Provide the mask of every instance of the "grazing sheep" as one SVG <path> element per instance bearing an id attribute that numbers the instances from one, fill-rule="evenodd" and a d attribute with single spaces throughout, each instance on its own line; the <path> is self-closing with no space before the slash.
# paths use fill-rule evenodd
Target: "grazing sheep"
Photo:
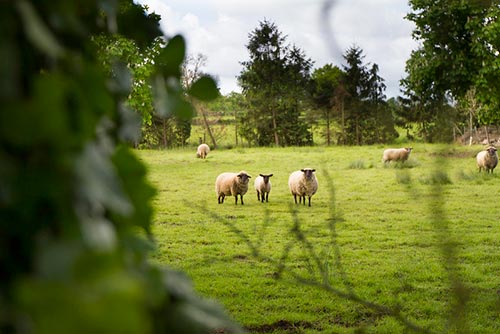
<path id="1" fill-rule="evenodd" d="M 318 183 L 316 177 L 314 173 L 316 169 L 305 168 L 298 171 L 292 173 L 289 178 L 289 188 L 293 196 L 294 196 L 295 204 L 297 204 L 297 196 L 299 196 L 299 205 L 302 200 L 305 206 L 305 197 L 308 196 L 308 203 L 311 207 L 311 198 L 316 192 L 318 188 Z"/>
<path id="2" fill-rule="evenodd" d="M 206 144 L 202 143 L 204 144 L 200 144 L 197 149 L 197 157 L 200 158 L 205 159 L 210 151 L 210 147 Z"/>
<path id="3" fill-rule="evenodd" d="M 223 173 L 218 176 L 216 180 L 215 187 L 216 193 L 218 197 L 218 204 L 223 204 L 225 196 L 229 196 L 230 195 L 235 197 L 235 205 L 238 201 L 238 195 L 240 195 L 242 205 L 244 204 L 243 200 L 243 196 L 248 190 L 248 185 L 250 176 L 245 171 L 241 171 L 238 173 Z"/>
<path id="4" fill-rule="evenodd" d="M 389 149 L 384 150 L 383 155 L 383 162 L 386 163 L 392 161 L 400 161 L 404 162 L 408 159 L 412 149 L 410 146 L 409 148 Z"/>
<path id="5" fill-rule="evenodd" d="M 263 175 L 265 174 L 259 174 L 259 175 L 256 179 L 255 178 L 254 187 L 257 193 L 257 197 L 259 201 L 264 202 L 264 199 L 267 203 L 268 201 L 268 197 L 271 190 L 271 186 L 270 177 L 274 176 L 271 174 Z"/>
<path id="6" fill-rule="evenodd" d="M 484 169 L 487 173 L 493 173 L 494 168 L 496 167 L 498 163 L 498 159 L 497 150 L 494 146 L 488 146 L 486 149 L 478 153 L 476 157 L 477 161 L 477 165 L 479 169 L 479 173 L 480 172 Z"/>

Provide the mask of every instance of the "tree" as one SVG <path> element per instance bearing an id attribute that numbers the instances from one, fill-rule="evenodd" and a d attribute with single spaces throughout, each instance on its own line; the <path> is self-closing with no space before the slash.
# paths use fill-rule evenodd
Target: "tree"
<path id="1" fill-rule="evenodd" d="M 286 38 L 278 29 L 274 23 L 264 20 L 249 36 L 247 47 L 251 59 L 241 63 L 244 68 L 239 75 L 238 80 L 249 106 L 247 113 L 242 115 L 240 129 L 243 136 L 253 143 L 260 145 L 269 145 L 273 142 L 277 145 L 304 145 L 312 142 L 312 137 L 306 124 L 301 118 L 302 104 L 305 98 L 312 63 L 298 47 L 285 45 Z"/>
<path id="2" fill-rule="evenodd" d="M 500 9 L 498 1 L 484 0 L 463 1 L 459 0 L 441 0 L 437 1 L 423 0 L 410 0 L 412 11 L 406 18 L 415 23 L 413 38 L 420 42 L 420 47 L 412 52 L 411 56 L 406 65 L 407 76 L 402 82 L 407 96 L 417 96 L 425 103 L 435 104 L 439 101 L 449 100 L 450 95 L 455 101 L 463 98 L 470 90 L 475 90 L 477 98 L 484 106 L 478 116 L 483 124 L 489 124 L 498 120 L 498 114 L 500 90 L 497 83 L 500 76 L 498 53 L 500 46 L 500 37 L 499 20 Z"/>
<path id="3" fill-rule="evenodd" d="M 139 115 L 142 121 L 140 142 L 134 143 L 136 147 L 161 147 L 183 146 L 189 137 L 191 129 L 190 113 L 185 113 L 181 116 L 172 114 L 166 115 L 160 115 L 156 110 L 150 81 L 155 69 L 155 63 L 162 51 L 167 46 L 163 37 L 156 37 L 150 45 L 144 45 L 141 49 L 136 41 L 118 34 L 108 35 L 102 34 L 92 38 L 97 47 L 97 54 L 100 61 L 109 75 L 114 76 L 122 72 L 116 71 L 125 66 L 130 72 L 130 78 L 132 89 L 127 99 L 127 105 Z M 158 17 L 153 14 L 148 14 L 158 21 Z M 122 11 L 129 7 L 121 5 Z"/>
<path id="4" fill-rule="evenodd" d="M 0 232 L 0 329 L 2 333 L 151 333 L 182 332 L 199 333 L 234 327 L 219 308 L 197 297 L 183 274 L 151 264 L 148 260 L 153 241 L 151 228 L 152 212 L 151 203 L 155 190 L 147 181 L 145 165 L 131 152 L 128 143 L 137 139 L 140 129 L 125 101 L 131 92 L 131 73 L 126 66 L 114 66 L 112 76 L 99 60 L 93 37 L 103 34 L 110 38 L 117 33 L 133 41 L 141 48 L 151 44 L 161 34 L 156 16 L 148 16 L 141 7 L 128 0 L 39 1 L 0 2 L 0 27 L 3 59 L 0 78 Z M 170 38 L 156 59 L 152 82 L 156 109 L 165 113 L 179 114 L 189 110 L 180 88 L 180 66 L 185 56 L 183 37 Z M 214 95 L 214 83 L 194 83 L 190 93 L 201 100 Z"/>
<path id="5" fill-rule="evenodd" d="M 188 56 L 186 61 L 183 67 L 183 85 L 185 89 L 189 89 L 193 83 L 201 77 L 202 77 L 203 73 L 201 69 L 206 65 L 207 57 L 202 54 L 198 54 L 195 56 Z M 192 100 L 191 102 L 195 105 L 196 110 L 201 114 L 204 126 L 209 135 L 212 142 L 212 147 L 213 149 L 217 147 L 216 139 L 212 131 L 206 115 L 206 109 L 202 106 L 196 101 Z"/>
<path id="6" fill-rule="evenodd" d="M 385 102 L 385 97 L 384 92 L 386 87 L 383 79 L 378 74 L 378 65 L 374 64 L 368 69 L 369 64 L 363 64 L 364 57 L 362 48 L 354 46 L 346 50 L 344 57 L 346 64 L 342 67 L 345 74 L 344 81 L 346 92 L 346 137 L 347 143 L 359 145 L 381 142 L 387 142 L 397 137 L 397 133 L 394 128 L 392 116 Z"/>
<path id="7" fill-rule="evenodd" d="M 322 67 L 315 70 L 312 74 L 311 96 L 313 101 L 314 106 L 320 110 L 322 116 L 326 122 L 325 126 L 326 130 L 325 133 L 327 145 L 331 145 L 331 123 L 335 113 L 341 116 L 341 123 L 342 131 L 344 124 L 342 115 L 343 101 L 343 94 L 344 90 L 342 82 L 344 74 L 341 69 L 331 64 L 327 64 Z"/>

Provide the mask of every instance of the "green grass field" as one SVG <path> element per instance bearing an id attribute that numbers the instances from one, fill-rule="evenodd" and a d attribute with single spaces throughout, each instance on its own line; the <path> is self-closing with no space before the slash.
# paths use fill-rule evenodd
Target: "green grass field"
<path id="1" fill-rule="evenodd" d="M 465 147 L 416 144 L 407 164 L 384 167 L 381 161 L 383 146 L 343 147 L 252 148 L 212 151 L 206 160 L 196 159 L 195 148 L 179 150 L 135 152 L 148 167 L 150 181 L 159 190 L 155 199 L 154 233 L 158 247 L 153 256 L 153 261 L 181 270 L 189 275 L 199 293 L 224 305 L 229 314 L 252 333 L 401 333 L 410 328 L 432 333 L 500 333 L 500 226 L 498 202 L 500 191 L 500 176 L 478 174 L 474 157 L 480 147 Z M 232 197 L 223 204 L 218 205 L 214 187 L 216 177 L 220 172 L 246 170 L 252 177 L 244 205 L 235 205 Z M 288 174 L 303 167 L 315 167 L 320 189 L 312 199 L 312 207 L 295 205 L 287 187 Z M 269 203 L 259 203 L 252 182 L 259 173 L 274 173 Z"/>

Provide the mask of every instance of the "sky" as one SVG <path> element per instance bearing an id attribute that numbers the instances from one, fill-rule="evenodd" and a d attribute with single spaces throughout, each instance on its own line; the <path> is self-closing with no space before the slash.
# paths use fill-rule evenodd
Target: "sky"
<path id="1" fill-rule="evenodd" d="M 266 20 L 273 22 L 281 33 L 287 37 L 286 43 L 298 46 L 314 63 L 313 68 L 319 68 L 327 64 L 332 64 L 341 68 L 345 63 L 342 56 L 349 47 L 356 46 L 363 50 L 365 64 L 378 64 L 379 74 L 385 81 L 387 98 L 400 96 L 399 80 L 405 77 L 405 63 L 411 52 L 418 46 L 411 36 L 414 25 L 403 17 L 410 11 L 407 0 L 256 0 L 248 1 L 230 0 L 134 0 L 138 3 L 149 6 L 149 11 L 161 15 L 161 27 L 167 38 L 181 33 L 186 39 L 188 55 L 203 54 L 208 59 L 202 71 L 216 77 L 222 94 L 241 91 L 236 78 L 242 70 L 241 62 L 248 60 L 249 55 L 246 46 L 249 40 L 249 34 L 259 27 L 259 22 Z M 325 10 L 325 3 L 333 3 L 329 10 Z"/>

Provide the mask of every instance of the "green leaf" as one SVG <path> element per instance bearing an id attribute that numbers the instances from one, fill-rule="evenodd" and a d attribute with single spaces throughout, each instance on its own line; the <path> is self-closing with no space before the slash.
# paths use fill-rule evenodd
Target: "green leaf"
<path id="1" fill-rule="evenodd" d="M 51 32 L 38 15 L 30 3 L 24 0 L 20 0 L 16 2 L 18 10 L 22 19 L 26 35 L 34 46 L 44 53 L 54 58 L 58 57 L 63 53 L 63 49 L 59 44 Z"/>
<path id="2" fill-rule="evenodd" d="M 153 90 L 155 98 L 154 102 L 156 111 L 161 117 L 167 117 L 175 115 L 183 119 L 191 118 L 194 114 L 192 106 L 182 98 L 180 91 L 180 87 L 168 86 L 165 80 L 162 76 L 156 76 L 156 77 L 153 83 Z"/>
<path id="3" fill-rule="evenodd" d="M 186 46 L 184 38 L 180 35 L 177 35 L 171 38 L 165 48 L 162 49 L 158 57 L 157 62 L 159 66 L 163 73 L 167 76 L 173 75 L 178 77 L 180 74 L 180 68 L 185 58 L 186 52 Z"/>
<path id="4" fill-rule="evenodd" d="M 215 82 L 211 77 L 207 76 L 203 76 L 196 81 L 190 88 L 188 92 L 189 95 L 198 99 L 202 101 L 210 101 L 215 99 L 220 96 L 219 91 Z"/>
<path id="5" fill-rule="evenodd" d="M 133 213 L 133 208 L 122 188 L 120 181 L 117 176 L 116 171 L 111 162 L 103 151 L 101 147 L 94 143 L 88 143 L 84 150 L 75 163 L 79 184 L 80 195 L 88 201 L 91 209 L 98 211 L 106 208 L 124 216 L 127 216 Z"/>
<path id="6" fill-rule="evenodd" d="M 130 201 L 134 209 L 133 213 L 128 217 L 120 217 L 120 221 L 126 222 L 130 225 L 140 226 L 149 234 L 152 215 L 151 201 L 157 191 L 147 182 L 146 173 L 146 168 L 130 150 L 124 146 L 119 146 L 113 154 L 112 160 L 115 166 L 123 188 L 128 195 Z"/>

